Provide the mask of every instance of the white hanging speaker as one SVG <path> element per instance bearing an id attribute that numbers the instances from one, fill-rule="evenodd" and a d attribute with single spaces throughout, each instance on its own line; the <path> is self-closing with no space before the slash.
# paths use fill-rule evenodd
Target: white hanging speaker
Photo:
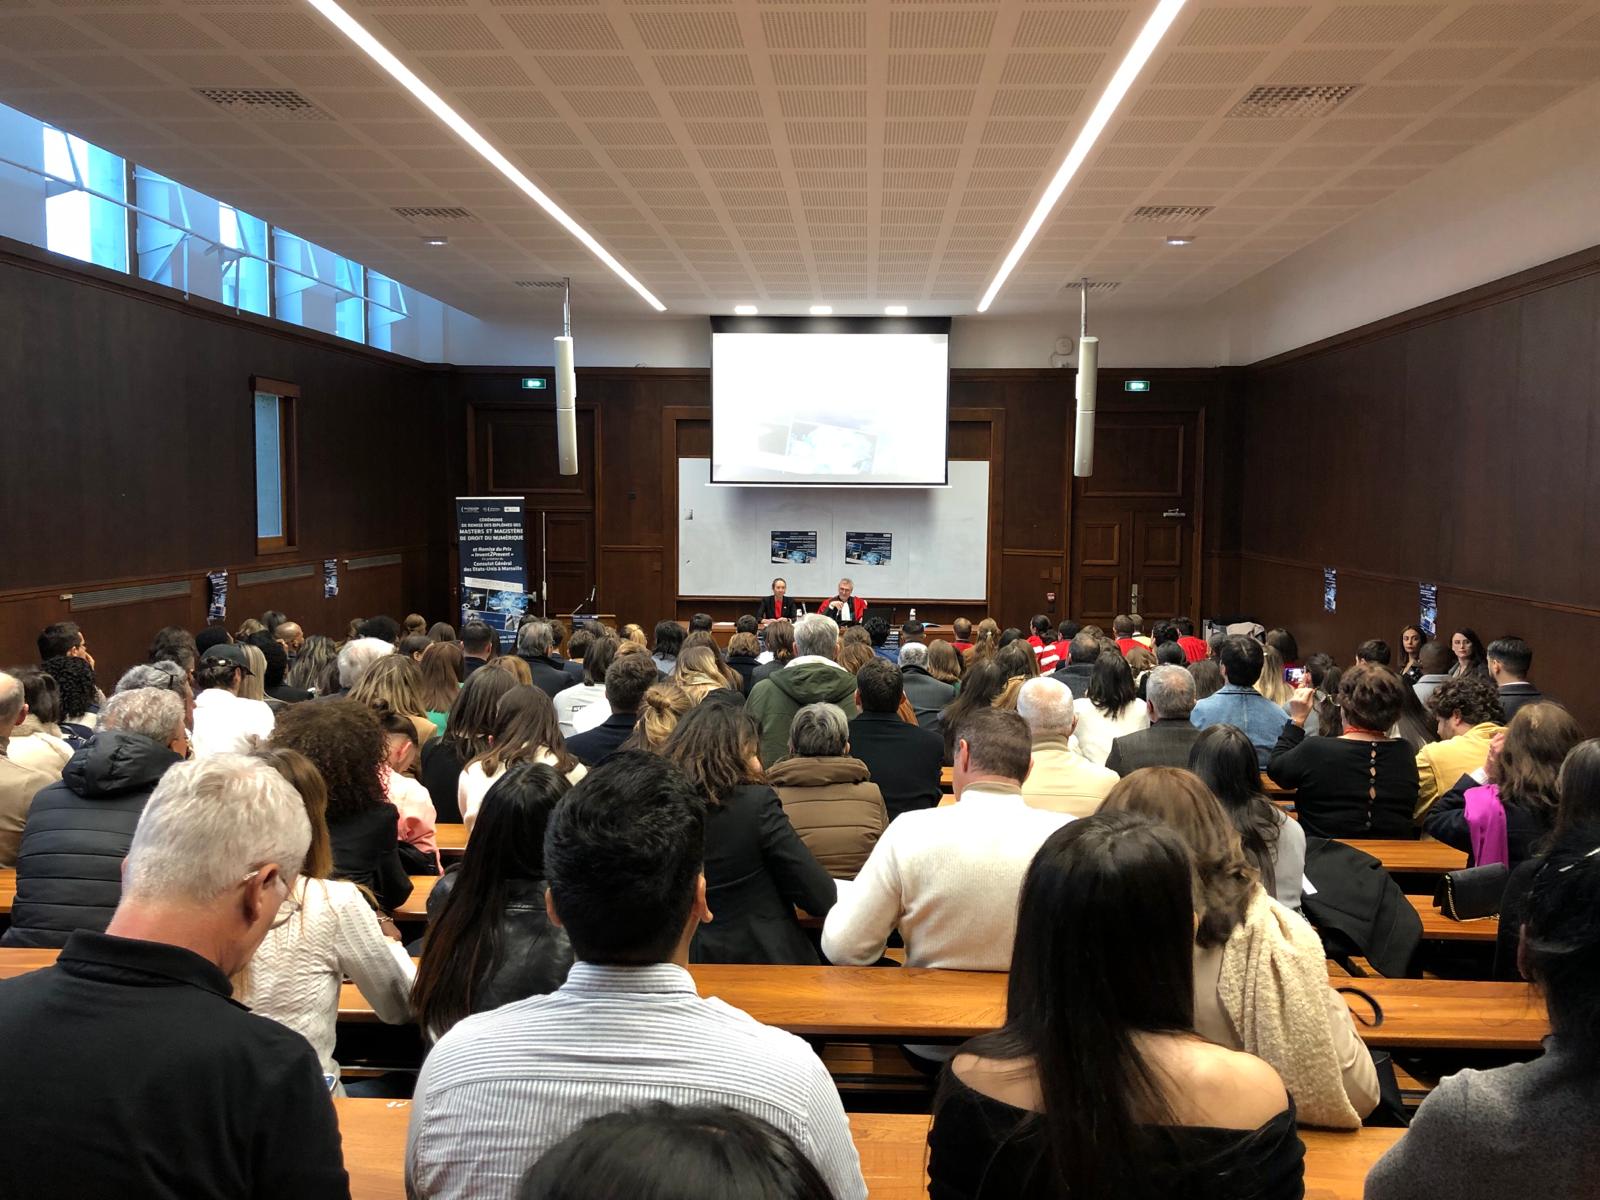
<path id="1" fill-rule="evenodd" d="M 563 476 L 578 475 L 577 441 L 575 411 L 576 388 L 573 340 L 571 336 L 558 336 L 554 339 L 555 349 L 556 424 L 559 472 Z"/>
<path id="2" fill-rule="evenodd" d="M 1080 339 L 1079 346 L 1080 355 L 1076 380 L 1076 421 L 1074 451 L 1074 476 L 1089 477 L 1093 470 L 1094 432 L 1097 382 L 1098 337 L 1086 336 Z"/>

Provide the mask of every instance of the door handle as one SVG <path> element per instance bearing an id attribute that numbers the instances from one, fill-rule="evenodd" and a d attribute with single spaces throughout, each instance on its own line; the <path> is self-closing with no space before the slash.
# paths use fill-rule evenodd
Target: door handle
<path id="1" fill-rule="evenodd" d="M 1165 518 L 1183 518 L 1187 516 L 1186 511 L 1176 508 L 1171 508 L 1164 511 L 1161 515 Z"/>

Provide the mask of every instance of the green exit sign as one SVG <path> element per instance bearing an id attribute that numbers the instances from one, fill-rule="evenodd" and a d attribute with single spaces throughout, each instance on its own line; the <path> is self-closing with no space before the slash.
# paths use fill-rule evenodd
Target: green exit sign
<path id="1" fill-rule="evenodd" d="M 1124 380 L 1124 392 L 1146 393 L 1152 389 L 1149 380 Z"/>
<path id="2" fill-rule="evenodd" d="M 525 390 L 547 390 L 548 382 L 544 377 L 524 377 L 521 381 L 521 387 Z"/>

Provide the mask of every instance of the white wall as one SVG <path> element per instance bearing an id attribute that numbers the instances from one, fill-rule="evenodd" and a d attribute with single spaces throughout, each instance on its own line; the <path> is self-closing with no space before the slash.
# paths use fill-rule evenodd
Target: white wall
<path id="1" fill-rule="evenodd" d="M 1438 168 L 1349 223 L 1229 292 L 1221 302 L 1227 314 L 1227 362 L 1242 366 L 1600 244 L 1600 85 L 1596 85 Z"/>

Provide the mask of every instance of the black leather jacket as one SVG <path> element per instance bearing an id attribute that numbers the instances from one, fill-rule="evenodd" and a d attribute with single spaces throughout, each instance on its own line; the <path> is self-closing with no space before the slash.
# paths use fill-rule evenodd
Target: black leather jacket
<path id="1" fill-rule="evenodd" d="M 551 992 L 564 983 L 575 958 L 565 931 L 549 922 L 543 897 L 547 886 L 545 880 L 516 880 L 509 882 L 507 904 L 498 917 L 500 938 L 496 958 L 483 970 L 473 990 L 472 1013 L 481 1012 L 532 996 Z M 427 912 L 430 924 L 438 917 L 459 873 L 454 868 L 441 877 L 428 899 Z"/>

